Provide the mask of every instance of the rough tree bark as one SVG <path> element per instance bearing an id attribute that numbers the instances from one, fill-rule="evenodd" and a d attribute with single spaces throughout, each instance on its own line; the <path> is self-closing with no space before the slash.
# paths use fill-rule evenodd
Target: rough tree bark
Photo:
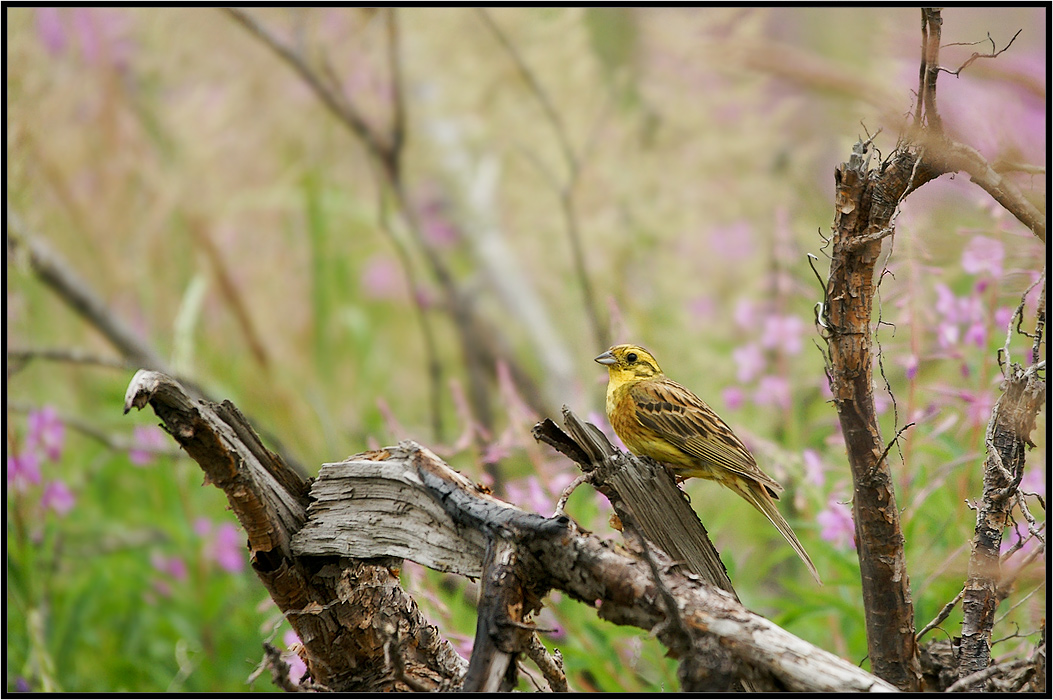
<path id="1" fill-rule="evenodd" d="M 895 208 L 910 189 L 918 158 L 915 148 L 901 150 L 875 170 L 870 170 L 866 143 L 858 143 L 849 161 L 840 165 L 834 174 L 837 182 L 832 257 L 827 287 L 824 322 L 828 347 L 830 382 L 853 476 L 853 514 L 868 635 L 868 653 L 874 673 L 906 691 L 918 691 L 921 678 L 915 634 L 914 614 L 903 548 L 904 542 L 886 449 L 878 424 L 873 395 L 871 317 L 874 293 L 874 274 L 884 232 L 891 230 Z"/>
<path id="2" fill-rule="evenodd" d="M 873 396 L 872 311 L 875 292 L 874 277 L 882 240 L 893 235 L 895 210 L 909 193 L 942 174 L 963 171 L 1045 241 L 1045 219 L 1011 182 L 997 174 L 975 150 L 951 140 L 944 133 L 936 104 L 942 19 L 939 9 L 922 9 L 922 58 L 914 124 L 889 157 L 871 170 L 868 152 L 872 140 L 858 142 L 849 160 L 835 170 L 836 193 L 830 270 L 819 320 L 828 349 L 828 374 L 853 476 L 853 513 L 865 611 L 870 662 L 875 673 L 905 691 L 920 690 L 921 676 L 912 602 L 897 503 L 887 456 L 891 444 L 881 438 Z"/>
<path id="3" fill-rule="evenodd" d="M 995 612 L 1004 595 L 998 585 L 1001 578 L 1001 547 L 1003 531 L 1012 523 L 1012 512 L 1020 497 L 1018 488 L 1024 474 L 1026 450 L 1034 445 L 1029 436 L 1036 426 L 1036 418 L 1046 399 L 1046 382 L 1038 375 L 1045 363 L 1035 362 L 1025 369 L 1015 362 L 1007 366 L 1001 395 L 994 408 L 986 432 L 987 459 L 984 464 L 983 494 L 977 505 L 977 520 L 962 601 L 963 617 L 958 663 L 958 677 L 964 678 L 989 667 L 991 663 L 991 641 Z M 1036 346 L 1040 342 L 1043 312 L 1040 308 Z"/>
<path id="4" fill-rule="evenodd" d="M 341 692 L 432 689 L 453 683 L 463 675 L 467 664 L 423 617 L 414 602 L 400 587 L 397 576 L 385 562 L 368 562 L 337 557 L 306 559 L 292 555 L 292 538 L 307 520 L 308 484 L 263 444 L 236 407 L 228 401 L 218 404 L 191 397 L 174 379 L 156 372 L 141 370 L 133 377 L 126 395 L 125 411 L 151 405 L 164 427 L 205 473 L 207 482 L 223 490 L 235 514 L 246 531 L 253 569 L 303 642 L 305 660 L 315 687 Z M 399 650 L 406 660 L 403 676 L 397 679 L 390 664 L 385 663 L 385 651 L 393 639 L 408 640 Z"/>

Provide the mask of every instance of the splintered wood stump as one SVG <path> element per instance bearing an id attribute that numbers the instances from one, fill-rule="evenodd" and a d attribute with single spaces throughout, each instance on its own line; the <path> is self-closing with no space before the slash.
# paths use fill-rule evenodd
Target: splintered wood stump
<path id="1" fill-rule="evenodd" d="M 564 405 L 563 416 L 569 436 L 548 419 L 536 425 L 533 432 L 536 439 L 547 443 L 577 462 L 599 491 L 606 496 L 623 524 L 638 527 L 644 537 L 671 557 L 677 565 L 738 598 L 725 568 L 702 523 L 668 469 L 652 460 L 637 457 L 618 450 L 596 426 L 581 420 Z"/>

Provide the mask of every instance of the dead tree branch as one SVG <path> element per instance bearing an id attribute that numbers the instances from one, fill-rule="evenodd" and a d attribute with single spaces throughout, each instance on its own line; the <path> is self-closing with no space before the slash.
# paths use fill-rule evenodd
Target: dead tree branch
<path id="1" fill-rule="evenodd" d="M 484 575 L 489 541 L 499 537 L 517 550 L 524 566 L 534 566 L 547 584 L 588 605 L 598 605 L 601 618 L 656 631 L 660 641 L 672 648 L 679 643 L 699 654 L 699 639 L 714 633 L 742 666 L 755 668 L 777 687 L 798 690 L 815 687 L 866 690 L 891 689 L 861 670 L 795 638 L 745 609 L 729 594 L 704 584 L 700 577 L 680 570 L 663 552 L 653 551 L 663 568 L 665 582 L 676 600 L 691 639 L 679 639 L 676 626 L 664 624 L 666 616 L 648 565 L 639 558 L 617 552 L 600 539 L 584 534 L 568 517 L 547 518 L 520 510 L 482 491 L 426 449 L 410 442 L 323 467 L 312 489 L 311 519 L 294 539 L 294 549 L 300 556 L 401 557 L 409 553 L 421 565 L 471 576 Z M 805 669 L 814 662 L 822 668 Z M 491 674 L 498 684 L 500 673 Z"/>
<path id="2" fill-rule="evenodd" d="M 1001 576 L 1000 563 L 1000 549 L 1003 531 L 1009 524 L 1017 490 L 1024 473 L 1027 448 L 1033 447 L 1029 434 L 1035 429 L 1037 413 L 1046 402 L 1046 385 L 1037 372 L 1044 362 L 1024 369 L 1014 362 L 1007 369 L 1002 395 L 993 409 L 985 439 L 988 455 L 984 465 L 984 487 L 977 511 L 977 523 L 972 545 L 963 600 L 962 640 L 958 666 L 959 677 L 963 679 L 989 666 L 991 660 L 990 649 L 994 618 L 1000 599 L 997 585 Z"/>
<path id="3" fill-rule="evenodd" d="M 130 362 L 138 367 L 146 367 L 165 372 L 172 372 L 155 350 L 137 334 L 114 312 L 85 280 L 40 236 L 31 231 L 20 215 L 7 203 L 7 248 L 17 255 L 22 254 L 38 277 L 49 287 L 71 308 L 93 327 L 99 330 L 114 347 Z"/>
<path id="4" fill-rule="evenodd" d="M 492 376 L 499 360 L 506 363 L 523 398 L 541 415 L 547 412 L 545 395 L 530 375 L 516 361 L 502 332 L 479 314 L 470 295 L 458 285 L 453 271 L 424 234 L 418 213 L 410 200 L 402 174 L 402 158 L 405 139 L 405 113 L 402 101 L 401 71 L 397 48 L 398 30 L 393 13 L 388 18 L 389 57 L 395 98 L 393 127 L 390 134 L 384 134 L 372 127 L 356 107 L 331 79 L 317 69 L 294 47 L 284 42 L 250 14 L 241 9 L 227 8 L 228 14 L 286 63 L 303 79 L 330 112 L 364 144 L 374 164 L 383 175 L 380 187 L 388 188 L 399 213 L 443 294 L 444 307 L 449 314 L 460 343 L 470 385 L 469 398 L 476 420 L 485 428 L 492 431 L 493 421 L 489 391 L 482 378 Z M 488 471 L 498 485 L 501 475 L 496 464 L 487 464 Z M 435 359 L 429 358 L 433 386 L 435 386 Z M 432 352 L 427 331 L 425 337 L 427 349 Z"/>
<path id="5" fill-rule="evenodd" d="M 544 592 L 556 588 L 592 607 L 606 620 L 653 630 L 664 645 L 700 654 L 713 642 L 730 653 L 740 671 L 753 673 L 769 687 L 811 692 L 892 690 L 888 684 L 829 653 L 804 642 L 742 607 L 733 597 L 677 566 L 661 550 L 651 550 L 684 625 L 666 625 L 666 608 L 647 563 L 581 531 L 568 517 L 548 518 L 521 510 L 489 495 L 424 448 L 409 442 L 324 466 L 311 488 L 264 448 L 236 408 L 228 402 L 218 405 L 191 398 L 174 380 L 154 372 L 139 371 L 128 388 L 126 408 L 152 406 L 176 440 L 201 466 L 210 482 L 222 489 L 246 531 L 254 570 L 302 639 L 312 683 L 332 690 L 365 691 L 458 687 L 466 679 L 467 665 L 423 618 L 392 570 L 406 554 L 428 567 L 486 578 L 476 648 L 483 651 L 482 636 L 489 636 L 490 649 L 477 662 L 478 689 L 508 688 L 514 677 L 512 660 L 529 648 L 533 630 L 527 618 Z M 391 639 L 401 640 L 397 670 L 392 659 Z"/>
<path id="6" fill-rule="evenodd" d="M 826 290 L 826 330 L 830 380 L 854 481 L 853 509 L 867 627 L 869 656 L 875 673 L 903 690 L 918 691 L 921 677 L 914 631 L 914 615 L 903 547 L 904 542 L 885 443 L 879 429 L 873 394 L 871 317 L 875 292 L 874 273 L 882 244 L 875 234 L 894 227 L 892 219 L 899 202 L 913 186 L 918 153 L 909 147 L 898 151 L 878 170 L 869 170 L 865 144 L 860 140 L 849 161 L 840 165 L 835 173 L 836 195 L 832 260 Z M 870 238 L 870 242 L 857 246 L 853 241 Z"/>
<path id="7" fill-rule="evenodd" d="M 229 402 L 216 404 L 191 397 L 177 382 L 160 373 L 141 370 L 134 376 L 126 394 L 125 411 L 150 405 L 176 441 L 204 470 L 207 480 L 225 493 L 236 517 L 245 529 L 253 569 L 303 642 L 312 680 L 328 689 L 345 692 L 408 689 L 398 683 L 384 659 L 387 620 L 394 620 L 414 643 L 407 652 L 406 672 L 427 688 L 436 688 L 444 681 L 459 680 L 467 665 L 428 623 L 399 584 L 397 575 L 386 563 L 330 558 L 302 559 L 293 555 L 292 539 L 307 519 L 308 483 L 263 445 L 236 407 Z"/>
<path id="8" fill-rule="evenodd" d="M 935 101 L 943 16 L 938 8 L 922 8 L 922 52 L 914 124 L 892 154 L 877 167 L 870 169 L 869 141 L 857 143 L 848 162 L 841 164 L 835 172 L 836 193 L 832 258 L 822 317 L 828 352 L 828 372 L 854 482 L 853 508 L 867 626 L 869 658 L 876 674 L 903 690 L 918 691 L 921 679 L 908 574 L 903 549 L 904 540 L 891 475 L 874 408 L 872 385 L 872 313 L 875 294 L 874 275 L 883 237 L 894 235 L 894 215 L 906 195 L 941 174 L 963 171 L 1044 241 L 1045 217 L 1010 181 L 998 173 L 975 149 L 947 138 Z M 995 541 L 993 565 L 997 574 L 997 545 Z M 963 606 L 971 603 L 967 584 Z"/>
<path id="9" fill-rule="evenodd" d="M 25 255 L 29 265 L 41 280 L 56 293 L 59 298 L 101 333 L 119 351 L 126 361 L 134 366 L 148 368 L 170 375 L 172 371 L 150 344 L 136 334 L 102 299 L 95 291 L 68 263 L 58 252 L 54 251 L 44 238 L 31 231 L 19 215 L 7 204 L 7 246 L 16 256 Z M 306 473 L 296 460 L 286 451 L 277 438 L 268 433 L 267 438 L 278 446 L 284 460 L 304 478 Z M 207 398 L 208 394 L 196 383 L 187 377 L 178 377 L 179 381 L 196 397 Z"/>
<path id="10" fill-rule="evenodd" d="M 535 426 L 533 433 L 535 438 L 550 445 L 576 462 L 596 488 L 607 497 L 619 518 L 624 522 L 634 522 L 645 537 L 690 572 L 738 599 L 724 566 L 703 525 L 665 466 L 617 450 L 596 426 L 582 421 L 564 406 L 563 417 L 570 436 L 548 419 Z"/>

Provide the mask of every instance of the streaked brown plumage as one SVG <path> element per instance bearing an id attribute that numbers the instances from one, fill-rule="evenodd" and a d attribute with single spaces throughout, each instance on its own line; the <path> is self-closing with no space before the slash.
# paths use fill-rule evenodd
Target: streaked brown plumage
<path id="1" fill-rule="evenodd" d="M 609 369 L 606 411 L 612 427 L 632 453 L 653 458 L 670 466 L 680 478 L 697 477 L 714 480 L 733 490 L 767 517 L 786 539 L 804 562 L 815 579 L 821 583 L 817 570 L 793 531 L 776 507 L 775 502 L 782 487 L 758 467 L 752 455 L 727 425 L 708 405 L 689 390 L 665 376 L 651 353 L 637 345 L 626 344 L 613 347 L 594 359 Z"/>

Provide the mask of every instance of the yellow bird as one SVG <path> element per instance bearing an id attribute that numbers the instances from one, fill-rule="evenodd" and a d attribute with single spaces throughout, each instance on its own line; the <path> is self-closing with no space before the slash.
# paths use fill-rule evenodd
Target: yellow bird
<path id="1" fill-rule="evenodd" d="M 716 481 L 733 490 L 768 518 L 802 559 L 817 582 L 821 583 L 817 570 L 790 526 L 776 508 L 775 502 L 782 487 L 760 469 L 752 455 L 722 419 L 703 401 L 685 387 L 667 378 L 650 352 L 636 344 L 615 345 L 594 360 L 608 368 L 609 376 L 606 398 L 606 413 L 613 429 L 633 454 L 652 458 L 669 465 L 680 478 L 697 477 Z"/>

